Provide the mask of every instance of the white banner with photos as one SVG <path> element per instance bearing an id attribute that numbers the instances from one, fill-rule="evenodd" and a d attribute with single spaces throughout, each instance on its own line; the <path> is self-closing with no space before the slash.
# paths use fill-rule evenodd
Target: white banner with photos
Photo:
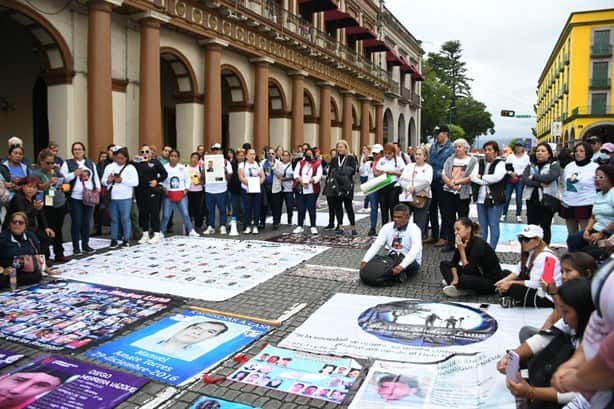
<path id="1" fill-rule="evenodd" d="M 86 282 L 205 300 L 222 301 L 233 297 L 328 249 L 323 246 L 293 245 L 260 241 L 245 241 L 211 238 L 191 238 L 183 236 L 176 236 L 165 239 L 157 245 L 142 245 L 117 250 L 72 261 L 57 267 L 62 273 L 62 277 Z"/>
<path id="2" fill-rule="evenodd" d="M 540 328 L 551 310 L 547 309 L 506 309 L 494 304 L 488 305 L 457 303 L 415 300 L 387 297 L 337 293 L 315 312 L 300 326 L 280 343 L 280 347 L 325 354 L 405 362 L 437 362 L 456 353 L 472 353 L 481 352 L 499 354 L 518 345 L 518 332 L 524 324 Z"/>

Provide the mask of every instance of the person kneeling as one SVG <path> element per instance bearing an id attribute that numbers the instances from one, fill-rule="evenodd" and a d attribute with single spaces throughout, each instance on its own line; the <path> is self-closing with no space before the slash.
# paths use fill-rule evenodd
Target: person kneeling
<path id="1" fill-rule="evenodd" d="M 375 241 L 367 251 L 360 265 L 360 278 L 365 284 L 377 286 L 388 285 L 406 281 L 408 277 L 417 273 L 420 268 L 422 253 L 422 247 L 421 232 L 417 225 L 409 221 L 410 215 L 409 208 L 402 203 L 393 208 L 393 221 L 386 224 L 382 227 Z M 386 247 L 389 251 L 388 256 L 378 256 L 377 254 L 382 247 Z"/>
<path id="2" fill-rule="evenodd" d="M 467 217 L 463 217 L 454 223 L 455 243 L 455 251 L 451 261 L 441 261 L 440 270 L 446 284 L 442 291 L 449 297 L 456 297 L 465 296 L 475 292 L 479 294 L 494 294 L 496 282 L 503 278 L 503 275 L 498 258 L 494 250 L 480 235 L 479 226 Z"/>

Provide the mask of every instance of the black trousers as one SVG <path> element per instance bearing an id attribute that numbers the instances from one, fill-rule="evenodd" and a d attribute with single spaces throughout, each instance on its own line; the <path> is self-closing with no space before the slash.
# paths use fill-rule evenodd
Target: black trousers
<path id="1" fill-rule="evenodd" d="M 443 186 L 441 180 L 432 180 L 431 186 L 432 198 L 429 207 L 429 217 L 431 229 L 431 237 L 435 239 L 439 239 L 441 237 L 446 237 L 446 232 L 442 227 L 440 232 L 439 216 L 439 212 L 444 213 L 441 209 L 441 202 L 443 199 Z"/>
<path id="2" fill-rule="evenodd" d="M 334 206 L 334 202 L 333 197 L 330 196 L 326 196 L 327 201 L 328 211 L 329 218 L 328 227 L 333 227 L 335 223 L 335 218 L 336 216 Z"/>
<path id="3" fill-rule="evenodd" d="M 55 235 L 54 239 L 51 240 L 53 247 L 55 256 L 60 257 L 64 255 L 63 242 L 63 233 L 62 231 L 63 223 L 66 213 L 66 207 L 64 206 L 56 208 L 49 206 L 45 206 L 44 209 L 45 216 L 47 220 L 48 226 L 50 228 L 54 231 Z M 48 246 L 45 250 L 45 254 L 48 255 Z"/>
<path id="4" fill-rule="evenodd" d="M 203 201 L 204 201 L 204 191 L 199 191 L 193 192 L 189 191 L 188 194 L 188 211 L 190 218 L 194 220 L 194 229 L 200 229 L 203 227 L 204 209 L 205 209 Z"/>
<path id="5" fill-rule="evenodd" d="M 489 278 L 482 276 L 479 272 L 474 269 L 456 266 L 459 278 L 457 287 L 460 289 L 473 290 L 480 294 L 486 295 L 495 293 L 495 284 L 497 280 L 493 280 Z M 440 264 L 440 272 L 448 285 L 453 281 L 452 267 L 454 267 L 450 261 L 442 261 Z"/>
<path id="6" fill-rule="evenodd" d="M 334 213 L 336 217 L 338 226 L 343 226 L 343 208 L 344 206 L 351 226 L 355 226 L 355 216 L 353 206 L 352 197 L 343 198 L 337 197 L 327 197 L 327 201 L 329 202 L 329 207 L 332 203 L 332 208 Z"/>
<path id="7" fill-rule="evenodd" d="M 271 186 L 262 185 L 261 205 L 260 220 L 259 222 L 260 226 L 264 226 L 266 223 L 266 219 L 270 212 L 271 216 L 272 214 L 273 195 L 272 193 Z"/>
<path id="8" fill-rule="evenodd" d="M 527 218 L 528 224 L 538 225 L 543 228 L 544 236 L 544 241 L 549 244 L 551 240 L 551 226 L 554 213 L 548 209 L 540 205 L 539 202 L 532 200 L 526 200 L 527 212 Z"/>
<path id="9" fill-rule="evenodd" d="M 153 192 L 148 189 L 144 190 L 137 190 L 135 194 L 138 210 L 139 225 L 144 232 L 149 232 L 150 230 L 155 233 L 160 232 L 160 220 L 161 198 L 161 194 L 157 192 Z"/>
<path id="10" fill-rule="evenodd" d="M 445 191 L 444 190 L 442 199 L 440 203 L 442 214 L 442 238 L 446 239 L 449 245 L 453 244 L 454 240 L 454 230 L 453 228 L 455 221 L 462 217 L 468 217 L 469 213 L 470 199 L 461 199 L 459 194 L 456 194 Z"/>
<path id="11" fill-rule="evenodd" d="M 538 291 L 535 289 L 527 287 L 521 284 L 512 284 L 509 289 L 506 295 L 512 298 L 518 302 L 522 303 L 523 306 L 541 308 L 554 308 L 554 303 L 547 298 L 538 296 Z"/>
<path id="12" fill-rule="evenodd" d="M 392 215 L 394 207 L 399 203 L 400 188 L 398 188 L 393 185 L 388 185 L 378 191 L 378 199 L 380 206 L 382 217 L 382 226 L 392 220 Z"/>

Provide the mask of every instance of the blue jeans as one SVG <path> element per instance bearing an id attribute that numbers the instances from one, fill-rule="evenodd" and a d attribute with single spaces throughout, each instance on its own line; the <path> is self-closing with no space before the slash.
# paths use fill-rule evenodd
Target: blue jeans
<path id="1" fill-rule="evenodd" d="M 257 225 L 260 219 L 261 203 L 261 193 L 248 193 L 247 191 L 243 191 L 242 195 L 243 201 L 243 207 L 244 223 L 245 227 L 250 227 L 253 223 L 253 225 Z"/>
<path id="2" fill-rule="evenodd" d="M 279 225 L 281 221 L 282 206 L 285 201 L 288 225 L 292 224 L 293 207 L 293 203 L 294 197 L 293 192 L 285 192 L 281 191 L 272 195 L 272 202 L 273 224 L 275 225 Z"/>
<path id="3" fill-rule="evenodd" d="M 366 200 L 368 200 L 368 202 L 370 210 L 370 227 L 374 229 L 376 228 L 378 219 L 378 196 L 377 191 L 366 196 Z"/>
<path id="4" fill-rule="evenodd" d="M 307 210 L 309 212 L 310 222 L 311 227 L 316 227 L 316 207 L 315 209 L 316 194 L 297 194 L 298 214 L 298 226 L 301 227 L 304 225 L 305 218 Z"/>
<path id="5" fill-rule="evenodd" d="M 131 222 L 130 215 L 132 204 L 132 199 L 124 199 L 120 200 L 111 200 L 109 210 L 110 210 L 111 226 L 111 240 L 118 240 L 120 221 L 122 227 L 123 241 L 129 242 L 131 231 Z"/>
<path id="6" fill-rule="evenodd" d="M 363 203 L 363 207 L 366 208 L 371 204 L 369 200 L 368 194 L 367 196 L 365 196 Z M 361 184 L 365 183 L 368 179 L 368 176 L 360 176 L 359 179 Z"/>
<path id="7" fill-rule="evenodd" d="M 188 233 L 193 230 L 193 226 L 189 216 L 188 207 L 188 201 L 187 196 L 184 196 L 182 200 L 178 202 L 171 202 L 166 196 L 163 201 L 163 216 L 161 226 L 161 233 L 166 234 L 169 222 L 172 216 L 172 212 L 173 208 L 177 209 L 180 213 L 184 222 L 185 228 Z"/>
<path id="8" fill-rule="evenodd" d="M 500 204 L 493 206 L 487 206 L 477 203 L 478 220 L 480 225 L 482 239 L 489 242 L 490 246 L 494 249 L 496 248 L 500 234 L 500 229 L 499 220 L 501 216 L 504 204 Z"/>
<path id="9" fill-rule="evenodd" d="M 505 188 L 506 197 L 506 201 L 502 215 L 503 214 L 507 215 L 509 206 L 511 199 L 512 193 L 515 192 L 516 198 L 516 216 L 520 216 L 522 209 L 522 195 L 524 187 L 523 183 L 519 181 L 517 184 L 506 183 Z"/>
<path id="10" fill-rule="evenodd" d="M 583 230 L 575 233 L 570 234 L 567 239 L 567 246 L 569 252 L 577 252 L 581 251 L 589 244 L 583 237 Z"/>
<path id="11" fill-rule="evenodd" d="M 215 210 L 217 206 L 219 212 L 220 218 L 220 226 L 226 226 L 227 222 L 227 192 L 214 194 L 212 193 L 205 193 L 205 198 L 206 208 L 208 212 L 207 225 L 210 226 L 215 227 Z"/>
<path id="12" fill-rule="evenodd" d="M 70 198 L 69 202 L 70 204 L 71 226 L 71 239 L 73 244 L 73 248 L 75 252 L 89 246 L 90 226 L 94 207 L 84 206 L 82 200 L 78 200 Z M 81 240 L 82 247 L 79 245 Z"/>

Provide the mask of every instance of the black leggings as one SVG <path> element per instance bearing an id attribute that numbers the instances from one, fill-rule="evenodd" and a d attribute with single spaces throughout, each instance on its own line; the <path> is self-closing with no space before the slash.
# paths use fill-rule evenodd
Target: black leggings
<path id="1" fill-rule="evenodd" d="M 551 225 L 554 213 L 548 209 L 542 206 L 537 202 L 533 200 L 526 200 L 527 212 L 527 220 L 528 224 L 538 225 L 543 228 L 544 236 L 543 238 L 546 243 L 550 244 L 551 238 Z"/>
<path id="2" fill-rule="evenodd" d="M 194 227 L 197 229 L 201 229 L 203 225 L 204 209 L 204 191 L 197 191 L 193 192 L 189 191 L 188 194 L 188 211 L 190 218 L 194 220 Z"/>
<path id="3" fill-rule="evenodd" d="M 328 211 L 329 218 L 328 227 L 334 227 L 335 222 L 334 224 L 336 213 L 335 215 L 334 201 L 334 197 L 330 196 L 326 196 L 327 201 Z"/>
<path id="4" fill-rule="evenodd" d="M 457 270 L 459 278 L 457 288 L 468 290 L 473 290 L 480 294 L 495 294 L 495 280 L 480 275 L 476 269 L 462 268 L 464 267 L 457 266 Z M 453 265 L 447 261 L 442 261 L 440 264 L 440 271 L 444 279 L 449 286 L 453 279 L 452 269 Z"/>
<path id="5" fill-rule="evenodd" d="M 345 205 L 345 210 L 348 216 L 349 221 L 351 226 L 355 226 L 355 216 L 354 212 L 353 207 L 352 197 L 341 198 L 339 197 L 327 197 L 328 202 L 332 207 L 334 213 L 337 219 L 338 226 L 343 226 L 343 208 Z"/>
<path id="6" fill-rule="evenodd" d="M 153 233 L 160 233 L 160 221 L 161 195 L 157 192 L 153 192 L 149 189 L 144 189 L 142 190 L 137 190 L 135 193 L 136 200 L 138 208 L 138 213 L 139 225 L 144 232 L 149 232 L 150 228 Z"/>
<path id="7" fill-rule="evenodd" d="M 528 307 L 545 308 L 554 308 L 554 303 L 547 298 L 538 296 L 538 292 L 537 289 L 530 288 L 525 286 L 521 284 L 512 284 L 509 289 L 506 295 L 521 303 L 521 305 Z"/>
<path id="8" fill-rule="evenodd" d="M 398 201 L 400 192 L 400 188 L 398 189 L 393 185 L 388 185 L 377 192 L 378 194 L 378 200 L 380 205 L 382 217 L 382 226 L 387 223 L 392 219 L 392 215 L 394 207 L 398 204 Z"/>

